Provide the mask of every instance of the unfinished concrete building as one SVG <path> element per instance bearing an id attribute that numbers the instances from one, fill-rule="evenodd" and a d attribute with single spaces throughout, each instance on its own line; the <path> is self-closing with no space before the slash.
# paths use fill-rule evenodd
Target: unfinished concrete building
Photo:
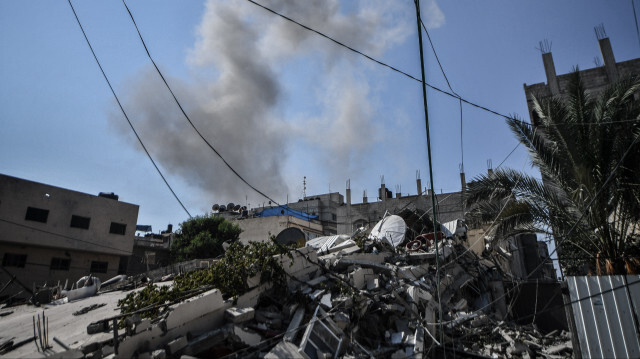
<path id="1" fill-rule="evenodd" d="M 616 62 L 610 39 L 606 35 L 603 28 L 597 28 L 596 32 L 603 62 L 603 65 L 592 68 L 578 71 L 588 94 L 596 94 L 602 91 L 608 86 L 625 77 L 632 76 L 640 74 L 640 58 L 620 62 Z M 533 110 L 533 100 L 534 96 L 539 99 L 552 96 L 561 96 L 565 94 L 567 90 L 567 86 L 571 73 L 557 75 L 550 46 L 542 46 L 541 49 L 547 83 L 525 84 L 523 85 L 526 97 L 531 123 L 536 124 L 538 119 Z"/>

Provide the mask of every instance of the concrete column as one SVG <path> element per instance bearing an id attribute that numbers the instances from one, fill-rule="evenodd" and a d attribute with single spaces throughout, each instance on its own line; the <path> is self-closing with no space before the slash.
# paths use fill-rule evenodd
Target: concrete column
<path id="1" fill-rule="evenodd" d="M 617 82 L 618 80 L 618 73 L 616 63 L 611 44 L 609 38 L 604 38 L 599 40 L 599 44 L 607 75 L 608 79 L 610 83 Z"/>
<path id="2" fill-rule="evenodd" d="M 551 51 L 547 53 L 543 53 L 542 56 L 544 66 L 547 79 L 547 83 L 550 89 L 552 97 L 560 93 L 553 59 Z"/>
<path id="3" fill-rule="evenodd" d="M 347 217 L 348 227 L 346 228 L 350 228 L 353 232 L 352 224 L 351 215 L 351 196 L 350 181 L 351 180 L 347 181 L 346 195 L 347 209 Z"/>
<path id="4" fill-rule="evenodd" d="M 367 190 L 363 191 L 363 203 L 368 203 L 368 199 L 367 196 L 366 191 Z"/>
<path id="5" fill-rule="evenodd" d="M 420 196 L 422 192 L 421 181 L 421 179 L 419 178 L 416 179 L 417 189 L 417 195 Z"/>

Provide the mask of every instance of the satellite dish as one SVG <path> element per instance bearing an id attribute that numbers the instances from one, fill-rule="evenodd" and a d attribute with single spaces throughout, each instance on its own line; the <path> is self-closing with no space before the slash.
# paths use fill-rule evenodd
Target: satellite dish
<path id="1" fill-rule="evenodd" d="M 239 211 L 241 207 L 238 203 L 233 209 L 235 211 Z"/>
<path id="2" fill-rule="evenodd" d="M 220 205 L 219 210 L 221 212 L 227 211 L 225 210 L 227 209 L 225 205 Z"/>
<path id="3" fill-rule="evenodd" d="M 219 204 L 215 204 L 212 206 L 212 210 L 214 211 L 218 211 L 220 209 L 220 205 Z"/>
<path id="4" fill-rule="evenodd" d="M 396 248 L 404 239 L 407 227 L 405 221 L 400 216 L 392 215 L 384 218 L 375 225 L 371 231 L 369 239 L 382 241 L 386 241 Z"/>
<path id="5" fill-rule="evenodd" d="M 231 202 L 227 204 L 227 210 L 231 211 L 231 209 L 232 211 L 235 205 L 233 202 Z"/>

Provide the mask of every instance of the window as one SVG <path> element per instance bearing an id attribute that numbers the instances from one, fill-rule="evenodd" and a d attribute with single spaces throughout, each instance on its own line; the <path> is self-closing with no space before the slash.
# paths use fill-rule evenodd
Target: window
<path id="1" fill-rule="evenodd" d="M 108 262 L 94 261 L 92 261 L 91 264 L 90 272 L 93 273 L 106 273 L 108 268 Z"/>
<path id="2" fill-rule="evenodd" d="M 332 214 L 332 220 L 335 221 L 337 220 L 337 215 L 336 214 Z"/>
<path id="3" fill-rule="evenodd" d="M 90 222 L 90 218 L 89 217 L 85 217 L 74 215 L 72 215 L 70 226 L 74 228 L 89 229 Z"/>
<path id="4" fill-rule="evenodd" d="M 32 207 L 28 207 L 26 213 L 25 220 L 46 223 L 48 218 L 49 210 Z"/>
<path id="5" fill-rule="evenodd" d="M 125 235 L 126 229 L 126 224 L 117 223 L 115 222 L 111 222 L 110 229 L 110 233 L 114 234 Z"/>
<path id="6" fill-rule="evenodd" d="M 27 255 L 25 254 L 21 254 L 5 253 L 3 257 L 2 266 L 7 267 L 16 267 L 23 268 L 25 267 Z"/>
<path id="7" fill-rule="evenodd" d="M 70 259 L 53 257 L 51 261 L 50 271 L 51 270 L 58 270 L 69 271 L 70 267 Z"/>

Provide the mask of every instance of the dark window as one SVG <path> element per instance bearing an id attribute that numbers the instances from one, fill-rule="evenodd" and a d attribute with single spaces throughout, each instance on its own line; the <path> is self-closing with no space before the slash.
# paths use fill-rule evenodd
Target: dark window
<path id="1" fill-rule="evenodd" d="M 93 273 L 106 273 L 108 268 L 108 262 L 94 261 L 92 261 L 91 264 L 90 272 Z"/>
<path id="2" fill-rule="evenodd" d="M 110 233 L 114 234 L 125 235 L 126 229 L 126 224 L 117 223 L 115 222 L 111 222 L 110 229 Z"/>
<path id="3" fill-rule="evenodd" d="M 332 214 L 332 220 L 335 221 L 337 220 L 337 215 L 336 214 Z"/>
<path id="4" fill-rule="evenodd" d="M 70 267 L 70 259 L 53 257 L 51 261 L 51 264 L 50 269 L 53 270 L 60 270 L 69 271 Z"/>
<path id="5" fill-rule="evenodd" d="M 70 226 L 74 228 L 89 229 L 90 222 L 90 218 L 89 217 L 85 217 L 74 215 L 72 215 Z"/>
<path id="6" fill-rule="evenodd" d="M 25 220 L 34 221 L 45 223 L 46 223 L 48 218 L 49 210 L 31 207 L 28 207 L 26 213 Z"/>
<path id="7" fill-rule="evenodd" d="M 5 253 L 3 257 L 2 266 L 7 267 L 18 267 L 23 268 L 25 267 L 27 255 L 25 254 L 21 254 Z"/>

